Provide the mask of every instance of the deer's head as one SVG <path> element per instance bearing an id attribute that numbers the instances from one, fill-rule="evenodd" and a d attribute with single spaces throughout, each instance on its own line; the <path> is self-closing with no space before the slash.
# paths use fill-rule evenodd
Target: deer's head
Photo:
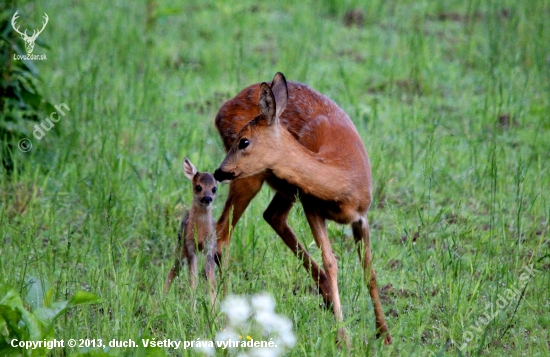
<path id="1" fill-rule="evenodd" d="M 27 29 L 23 33 L 19 31 L 19 27 L 16 27 L 16 21 L 18 17 L 18 11 L 16 11 L 12 18 L 11 24 L 15 31 L 21 35 L 25 42 L 25 48 L 28 55 L 29 55 L 33 52 L 35 42 L 39 34 L 43 31 L 47 24 L 49 19 L 47 14 L 44 15 L 45 22 L 43 22 L 43 27 L 39 30 L 33 30 L 33 34 L 31 36 L 27 35 Z"/>
<path id="2" fill-rule="evenodd" d="M 288 90 L 286 80 L 282 73 L 277 73 L 274 78 L 271 87 L 265 82 L 260 85 L 258 104 L 261 113 L 242 128 L 223 161 L 214 174 L 217 181 L 228 181 L 238 177 L 248 177 L 268 170 L 274 163 L 283 159 L 278 157 L 278 147 L 283 144 L 281 140 L 281 126 L 279 118 L 288 103 Z"/>
<path id="3" fill-rule="evenodd" d="M 187 157 L 183 162 L 183 167 L 184 175 L 193 182 L 194 202 L 193 203 L 205 208 L 210 206 L 214 199 L 217 189 L 217 182 L 213 175 L 207 172 L 198 172 L 197 170 Z"/>

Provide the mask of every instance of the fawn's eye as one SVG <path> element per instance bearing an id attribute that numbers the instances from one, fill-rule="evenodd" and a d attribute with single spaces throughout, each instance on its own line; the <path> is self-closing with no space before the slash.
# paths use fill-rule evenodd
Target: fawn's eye
<path id="1" fill-rule="evenodd" d="M 250 143 L 248 139 L 241 139 L 239 142 L 238 147 L 241 151 L 242 150 L 249 146 Z"/>
<path id="2" fill-rule="evenodd" d="M 216 193 L 217 189 L 217 187 L 214 187 L 212 190 L 213 193 Z"/>
<path id="3" fill-rule="evenodd" d="M 195 191 L 197 192 L 201 192 L 202 191 L 202 187 L 200 185 L 196 185 L 195 187 Z"/>

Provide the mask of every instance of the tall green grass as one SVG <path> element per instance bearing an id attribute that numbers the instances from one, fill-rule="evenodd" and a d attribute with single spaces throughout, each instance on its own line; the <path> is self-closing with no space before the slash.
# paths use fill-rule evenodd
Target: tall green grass
<path id="1" fill-rule="evenodd" d="M 178 225 L 193 196 L 180 168 L 186 155 L 202 170 L 213 171 L 225 155 L 212 122 L 219 106 L 249 84 L 269 80 L 279 70 L 290 80 L 304 82 L 335 100 L 350 116 L 360 132 L 372 161 L 375 197 L 370 214 L 374 257 L 383 306 L 395 343 L 385 348 L 374 337 L 374 315 L 349 228 L 330 223 L 329 230 L 339 262 L 339 283 L 346 327 L 352 337 L 352 350 L 339 350 L 335 343 L 336 328 L 331 312 L 318 307 L 322 299 L 312 292 L 312 282 L 301 265 L 261 217 L 273 193 L 265 187 L 249 207 L 233 234 L 229 272 L 233 294 L 272 293 L 277 303 L 277 312 L 292 319 L 299 340 L 289 356 L 376 355 L 518 355 L 541 356 L 549 354 L 549 311 L 550 131 L 550 2 L 546 0 L 516 1 L 348 1 L 255 3 L 251 1 L 148 2 L 100 1 L 57 1 L 23 2 L 19 9 L 31 22 L 47 12 L 51 20 L 41 37 L 50 49 L 35 47 L 35 54 L 46 53 L 49 60 L 35 63 L 44 81 L 41 88 L 53 104 L 65 103 L 72 109 L 58 122 L 59 133 L 50 132 L 41 140 L 34 139 L 31 152 L 16 154 L 13 174 L 0 173 L 0 277 L 24 293 L 26 277 L 35 275 L 56 288 L 56 299 L 66 298 L 77 290 L 86 289 L 104 298 L 104 304 L 78 309 L 58 324 L 57 338 L 137 339 L 141 336 L 187 340 L 210 338 L 225 325 L 217 310 L 209 311 L 205 289 L 189 291 L 184 273 L 166 297 L 161 289 L 173 259 Z M 460 352 L 449 341 L 463 345 L 465 332 L 483 314 L 485 305 L 518 281 L 521 268 L 532 263 L 538 271 L 520 299 L 516 299 Z M 290 225 L 320 263 L 320 256 L 298 203 L 291 213 Z M 223 185 L 214 206 L 219 215 L 227 190 Z M 53 350 L 52 355 L 61 356 L 74 350 Z M 179 350 L 170 354 L 188 356 L 194 352 Z"/>

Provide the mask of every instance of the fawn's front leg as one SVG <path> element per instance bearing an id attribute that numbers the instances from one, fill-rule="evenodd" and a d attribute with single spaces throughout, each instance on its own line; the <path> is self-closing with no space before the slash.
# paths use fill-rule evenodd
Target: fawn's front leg
<path id="1" fill-rule="evenodd" d="M 189 265 L 189 275 L 190 287 L 194 290 L 196 289 L 197 283 L 197 265 L 198 265 L 196 253 L 194 245 L 192 249 L 188 249 L 187 256 L 188 261 Z"/>

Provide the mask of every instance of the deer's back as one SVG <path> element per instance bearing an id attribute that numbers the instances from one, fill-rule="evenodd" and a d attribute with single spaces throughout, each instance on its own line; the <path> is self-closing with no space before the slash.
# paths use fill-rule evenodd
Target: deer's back
<path id="1" fill-rule="evenodd" d="M 370 204 L 372 185 L 369 159 L 361 139 L 353 123 L 346 113 L 333 101 L 306 85 L 295 82 L 287 82 L 289 96 L 287 105 L 280 118 L 281 122 L 297 140 L 301 144 L 312 152 L 316 153 L 318 158 L 327 164 L 340 167 L 348 172 L 346 185 L 357 188 L 357 195 L 349 198 L 354 201 L 346 205 L 355 211 L 365 213 Z M 223 141 L 224 147 L 228 151 L 242 128 L 251 120 L 259 115 L 258 101 L 260 84 L 254 84 L 244 89 L 236 96 L 225 103 L 220 109 L 215 120 L 216 127 Z M 271 177 L 267 182 L 280 191 L 285 191 L 285 182 Z M 340 202 L 334 202 L 335 210 L 342 206 Z"/>
<path id="2" fill-rule="evenodd" d="M 318 152 L 321 146 L 330 144 L 325 135 L 323 135 L 324 125 L 329 127 L 332 134 L 340 134 L 360 140 L 354 125 L 342 109 L 333 101 L 306 85 L 295 82 L 287 82 L 289 97 L 288 104 L 281 116 L 281 122 L 293 135 L 296 139 L 313 152 Z M 260 84 L 254 84 L 244 89 L 236 96 L 225 103 L 219 110 L 215 120 L 216 126 L 222 138 L 226 151 L 228 151 L 240 130 L 251 120 L 259 115 L 258 99 Z"/>

